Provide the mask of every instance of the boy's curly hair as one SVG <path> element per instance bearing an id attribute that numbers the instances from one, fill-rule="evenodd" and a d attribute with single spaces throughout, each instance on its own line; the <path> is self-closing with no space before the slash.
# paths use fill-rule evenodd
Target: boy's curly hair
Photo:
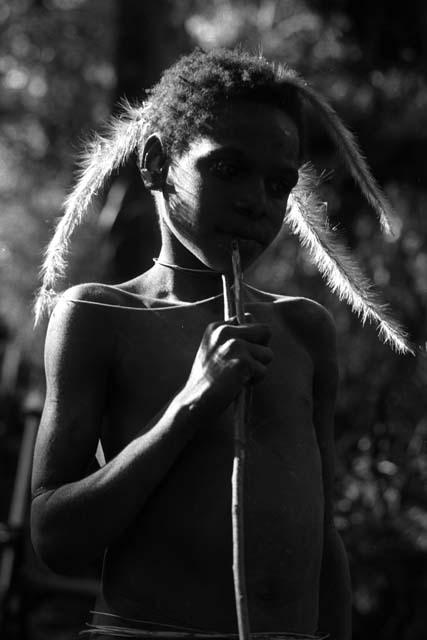
<path id="1" fill-rule="evenodd" d="M 255 56 L 239 50 L 218 49 L 207 52 L 196 48 L 193 52 L 180 58 L 176 63 L 164 72 L 159 82 L 149 91 L 144 116 L 146 124 L 146 135 L 156 132 L 161 133 L 163 143 L 167 152 L 171 154 L 184 152 L 193 138 L 199 134 L 208 134 L 223 106 L 232 101 L 240 99 L 274 105 L 285 111 L 295 121 L 301 138 L 303 133 L 303 123 L 301 98 L 296 88 L 284 81 L 286 73 L 292 76 L 296 73 L 283 65 L 279 67 L 260 56 Z"/>

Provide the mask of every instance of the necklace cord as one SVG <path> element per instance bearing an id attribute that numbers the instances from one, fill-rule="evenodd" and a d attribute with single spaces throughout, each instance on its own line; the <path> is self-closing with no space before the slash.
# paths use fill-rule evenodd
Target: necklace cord
<path id="1" fill-rule="evenodd" d="M 208 268 L 204 269 L 184 267 L 171 263 L 165 262 L 153 257 L 153 262 L 162 266 L 172 269 L 172 270 L 188 272 L 201 273 L 205 274 L 210 275 L 220 276 L 220 273 L 212 269 Z"/>

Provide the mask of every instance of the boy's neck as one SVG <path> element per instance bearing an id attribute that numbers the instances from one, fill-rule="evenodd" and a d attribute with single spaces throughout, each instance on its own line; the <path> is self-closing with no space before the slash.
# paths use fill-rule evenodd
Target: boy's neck
<path id="1" fill-rule="evenodd" d="M 144 286 L 149 288 L 151 297 L 187 302 L 193 302 L 220 294 L 222 290 L 222 274 L 210 269 L 191 253 L 173 236 L 169 233 L 162 233 L 162 244 L 159 256 L 156 259 L 153 267 L 143 275 Z"/>
<path id="2" fill-rule="evenodd" d="M 222 279 L 221 274 L 207 268 L 199 262 L 195 263 L 191 266 L 177 260 L 172 256 L 161 251 L 159 257 L 155 259 L 153 267 L 138 278 L 141 286 L 140 295 L 177 302 L 193 302 L 218 295 L 222 293 Z"/>

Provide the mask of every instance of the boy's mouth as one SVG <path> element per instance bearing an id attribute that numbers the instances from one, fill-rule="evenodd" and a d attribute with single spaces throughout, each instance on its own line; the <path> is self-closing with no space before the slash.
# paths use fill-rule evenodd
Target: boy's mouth
<path id="1" fill-rule="evenodd" d="M 221 238 L 219 245 L 222 250 L 231 256 L 231 246 L 232 240 L 236 240 L 238 244 L 243 264 L 245 266 L 257 259 L 266 249 L 269 244 L 255 237 L 248 237 L 248 236 L 236 233 L 224 232 L 220 232 Z"/>
<path id="2" fill-rule="evenodd" d="M 219 234 L 224 237 L 225 242 L 229 245 L 232 240 L 237 240 L 239 244 L 241 243 L 247 246 L 252 245 L 256 245 L 264 250 L 272 240 L 266 236 L 268 235 L 264 233 L 262 234 L 247 230 L 231 231 L 227 231 L 218 229 Z"/>

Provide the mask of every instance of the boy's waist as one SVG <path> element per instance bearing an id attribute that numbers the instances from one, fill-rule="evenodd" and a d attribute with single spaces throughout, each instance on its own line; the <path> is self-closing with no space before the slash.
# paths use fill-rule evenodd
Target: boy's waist
<path id="1" fill-rule="evenodd" d="M 93 616 L 91 622 L 86 625 L 86 629 L 81 632 L 81 636 L 96 639 L 124 636 L 149 640 L 238 640 L 239 636 L 236 632 L 227 633 L 190 627 L 185 627 L 133 618 L 129 618 L 103 610 L 108 607 L 103 598 L 98 598 L 96 610 L 92 612 Z M 267 632 L 251 632 L 251 640 L 326 640 L 329 635 L 324 633 L 308 634 L 289 632 Z"/>

